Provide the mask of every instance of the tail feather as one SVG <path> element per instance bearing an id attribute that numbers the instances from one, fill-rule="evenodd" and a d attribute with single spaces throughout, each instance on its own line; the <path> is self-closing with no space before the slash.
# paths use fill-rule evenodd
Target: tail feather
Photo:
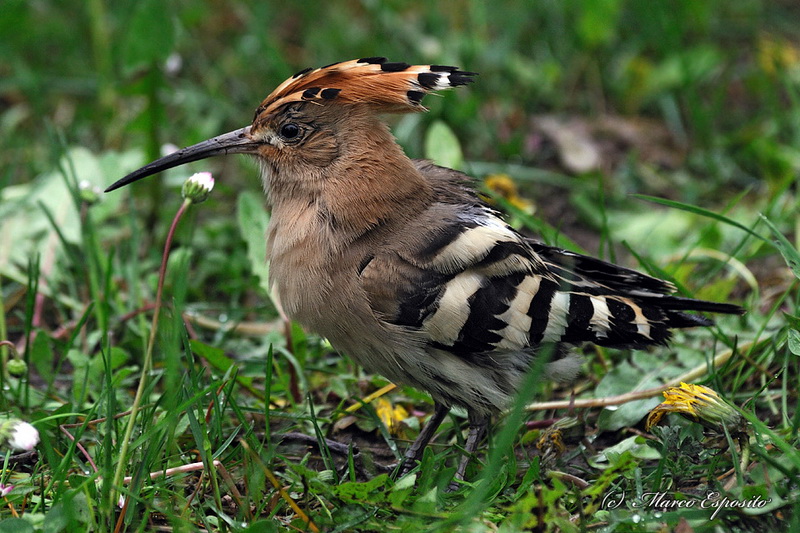
<path id="1" fill-rule="evenodd" d="M 701 311 L 734 314 L 742 314 L 742 309 L 737 306 L 668 296 L 652 297 L 641 297 L 604 293 L 590 295 L 585 292 L 560 291 L 562 300 L 567 300 L 570 304 L 557 306 L 561 317 L 555 316 L 552 307 L 548 322 L 565 323 L 565 327 L 556 331 L 556 335 L 544 336 L 543 341 L 572 343 L 591 342 L 602 346 L 639 348 L 651 345 L 664 344 L 671 338 L 673 329 L 714 325 L 713 320 L 702 315 L 688 313 L 683 311 Z"/>
<path id="2" fill-rule="evenodd" d="M 533 240 L 527 240 L 533 249 L 551 268 L 556 273 L 570 282 L 576 283 L 585 282 L 593 286 L 604 286 L 608 289 L 629 292 L 634 289 L 643 293 L 670 295 L 677 289 L 670 282 L 649 276 L 637 271 L 616 265 L 612 263 L 547 245 Z"/>
<path id="3" fill-rule="evenodd" d="M 551 334 L 541 340 L 566 343 L 592 342 L 600 345 L 618 347 L 643 347 L 649 345 L 665 343 L 671 338 L 671 329 L 713 325 L 714 321 L 704 316 L 687 312 L 704 312 L 724 314 L 742 314 L 745 310 L 733 304 L 712 302 L 670 295 L 675 289 L 671 283 L 607 262 L 538 243 L 532 243 L 533 248 L 544 260 L 554 279 L 555 294 L 553 300 L 561 303 L 551 306 L 548 321 L 564 324 L 564 328 L 548 328 Z"/>
<path id="4" fill-rule="evenodd" d="M 649 302 L 668 310 L 677 310 L 707 312 L 721 314 L 744 314 L 744 309 L 737 305 L 733 304 L 713 302 L 682 297 L 670 296 L 664 296 L 662 297 L 640 297 L 641 300 Z"/>

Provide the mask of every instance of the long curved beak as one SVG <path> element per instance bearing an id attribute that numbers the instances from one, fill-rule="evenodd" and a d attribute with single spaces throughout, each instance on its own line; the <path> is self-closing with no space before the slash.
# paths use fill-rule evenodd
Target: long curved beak
<path id="1" fill-rule="evenodd" d="M 250 135 L 250 125 L 182 149 L 154 161 L 122 178 L 107 188 L 104 192 L 109 192 L 156 173 L 187 163 L 219 155 L 239 153 L 255 153 L 261 143 L 252 139 Z"/>

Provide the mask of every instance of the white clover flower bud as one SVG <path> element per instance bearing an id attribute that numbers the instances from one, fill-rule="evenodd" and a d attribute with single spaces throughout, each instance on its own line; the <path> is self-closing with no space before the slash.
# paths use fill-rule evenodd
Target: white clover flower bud
<path id="1" fill-rule="evenodd" d="M 7 440 L 7 444 L 11 447 L 20 450 L 31 451 L 38 444 L 40 439 L 38 430 L 29 423 L 21 421 L 17 421 L 11 426 Z"/>
<path id="2" fill-rule="evenodd" d="M 93 184 L 87 180 L 81 180 L 78 185 L 79 193 L 81 200 L 88 205 L 92 205 L 96 203 L 101 199 L 102 189 Z"/>
<path id="3" fill-rule="evenodd" d="M 210 172 L 199 172 L 188 178 L 184 183 L 182 189 L 182 197 L 189 200 L 194 204 L 201 203 L 207 199 L 214 186 L 214 180 Z"/>

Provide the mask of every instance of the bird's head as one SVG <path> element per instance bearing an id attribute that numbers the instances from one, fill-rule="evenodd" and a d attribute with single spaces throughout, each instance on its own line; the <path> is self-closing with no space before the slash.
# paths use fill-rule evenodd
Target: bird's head
<path id="1" fill-rule="evenodd" d="M 254 155 L 262 166 L 265 186 L 269 190 L 282 184 L 291 187 L 315 186 L 333 169 L 340 175 L 350 174 L 354 166 L 369 164 L 367 153 L 379 153 L 384 144 L 394 142 L 377 117 L 383 113 L 399 113 L 423 111 L 422 98 L 428 93 L 469 83 L 475 73 L 460 71 L 457 67 L 386 62 L 385 58 L 374 57 L 343 62 L 316 69 L 307 69 L 296 74 L 277 87 L 257 108 L 251 125 L 184 148 L 150 163 L 119 180 L 107 188 L 108 192 L 172 167 L 218 155 L 241 153 Z"/>

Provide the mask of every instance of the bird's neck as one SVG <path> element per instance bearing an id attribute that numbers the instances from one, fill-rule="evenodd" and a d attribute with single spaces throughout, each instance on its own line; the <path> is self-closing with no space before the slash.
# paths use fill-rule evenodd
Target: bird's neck
<path id="1" fill-rule="evenodd" d="M 402 224 L 415 218 L 429 206 L 433 199 L 433 187 L 403 152 L 386 127 L 381 124 L 369 128 L 370 134 L 341 147 L 345 154 L 324 170 L 318 180 L 303 186 L 294 185 L 291 189 L 273 190 L 270 195 L 275 219 L 295 222 L 290 224 L 292 234 L 283 237 L 293 241 L 302 235 L 324 236 L 340 247 L 345 247 L 387 224 Z M 293 183 L 290 178 L 282 183 Z"/>
<path id="2" fill-rule="evenodd" d="M 381 148 L 364 153 L 359 159 L 348 161 L 346 166 L 331 176 L 328 184 L 321 197 L 321 206 L 329 214 L 332 228 L 354 237 L 360 236 L 390 221 L 406 221 L 418 215 L 431 203 L 433 194 L 431 185 L 419 172 L 394 141 L 390 139 Z"/>
<path id="3" fill-rule="evenodd" d="M 330 310 L 341 294 L 355 294 L 358 288 L 348 283 L 356 283 L 358 268 L 367 257 L 427 209 L 433 200 L 433 187 L 390 137 L 390 143 L 369 146 L 356 158 L 342 158 L 326 170 L 324 187 L 315 189 L 296 186 L 290 195 L 283 190 L 271 190 L 272 215 L 268 236 L 268 257 L 271 262 L 270 277 L 275 283 L 285 310 L 289 316 L 325 335 L 334 335 L 322 327 L 326 323 L 319 314 L 321 309 Z M 332 282 L 337 273 L 341 273 L 336 284 Z"/>

